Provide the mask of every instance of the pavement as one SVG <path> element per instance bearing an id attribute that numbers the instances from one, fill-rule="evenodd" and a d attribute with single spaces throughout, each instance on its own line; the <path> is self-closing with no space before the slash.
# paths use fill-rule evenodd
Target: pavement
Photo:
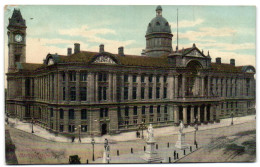
<path id="1" fill-rule="evenodd" d="M 107 139 L 111 142 L 121 142 L 126 141 L 141 140 L 143 139 L 137 138 L 136 137 L 136 133 L 137 132 L 134 131 L 130 132 L 126 132 L 114 135 L 104 135 L 100 137 L 94 137 L 96 143 L 104 143 L 104 140 Z M 34 135 L 38 136 L 51 141 L 58 142 L 66 142 L 71 143 L 71 138 L 65 137 L 60 135 L 56 135 L 41 127 L 37 125 L 33 125 Z M 168 127 L 154 128 L 154 133 L 155 137 L 160 137 L 178 134 L 179 127 L 171 126 Z M 14 118 L 9 118 L 9 124 L 10 124 L 15 128 L 21 130 L 25 132 L 30 133 L 32 132 L 32 127 L 31 123 L 19 121 L 21 120 Z M 200 131 L 218 128 L 224 127 L 231 126 L 231 118 L 227 118 L 225 119 L 221 119 L 220 123 L 209 124 L 205 125 L 200 125 L 198 130 Z M 248 115 L 250 116 L 238 117 L 234 117 L 233 119 L 234 125 L 238 124 L 242 124 L 256 119 L 256 115 Z M 91 137 L 81 137 L 81 143 L 91 143 Z M 184 129 L 184 133 L 194 132 L 194 127 L 188 126 L 188 127 Z M 146 138 L 146 131 L 144 131 L 144 135 Z M 79 142 L 77 138 L 76 137 L 75 142 Z"/>

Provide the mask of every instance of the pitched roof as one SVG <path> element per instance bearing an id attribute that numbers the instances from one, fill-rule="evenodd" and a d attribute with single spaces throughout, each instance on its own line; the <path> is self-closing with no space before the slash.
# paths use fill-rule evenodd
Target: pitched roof
<path id="1" fill-rule="evenodd" d="M 211 62 L 212 70 L 218 72 L 234 73 L 241 73 L 242 71 L 243 66 L 235 66 L 230 64 L 220 63 L 222 64 L 212 63 Z"/>
<path id="2" fill-rule="evenodd" d="M 46 66 L 45 64 L 30 63 L 20 63 L 20 67 L 18 67 L 19 69 L 29 71 L 33 71 L 41 67 Z"/>

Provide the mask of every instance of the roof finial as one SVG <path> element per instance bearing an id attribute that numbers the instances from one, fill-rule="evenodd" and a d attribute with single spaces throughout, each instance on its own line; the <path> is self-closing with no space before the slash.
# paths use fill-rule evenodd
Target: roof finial
<path id="1" fill-rule="evenodd" d="M 195 43 L 193 43 L 193 47 L 196 47 Z"/>
<path id="2" fill-rule="evenodd" d="M 156 9 L 157 16 L 161 16 L 162 14 L 162 8 L 159 4 Z"/>
<path id="3" fill-rule="evenodd" d="M 208 49 L 208 55 L 206 56 L 210 56 L 209 51 Z"/>

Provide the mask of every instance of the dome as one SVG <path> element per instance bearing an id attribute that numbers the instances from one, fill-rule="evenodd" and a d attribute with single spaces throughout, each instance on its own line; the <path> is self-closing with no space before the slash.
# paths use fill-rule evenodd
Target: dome
<path id="1" fill-rule="evenodd" d="M 151 33 L 171 33 L 171 29 L 169 24 L 167 20 L 163 17 L 162 16 L 162 10 L 161 6 L 158 6 L 156 9 L 156 13 L 157 13 L 156 17 L 152 19 L 150 23 L 149 22 L 146 34 L 147 35 Z"/>

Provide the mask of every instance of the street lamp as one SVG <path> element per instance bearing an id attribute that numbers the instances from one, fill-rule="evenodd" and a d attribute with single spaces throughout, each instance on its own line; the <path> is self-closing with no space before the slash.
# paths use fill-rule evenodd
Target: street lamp
<path id="1" fill-rule="evenodd" d="M 95 141 L 93 137 L 91 141 L 91 142 L 93 150 L 92 162 L 93 161 L 95 161 L 94 151 L 94 147 Z"/>
<path id="2" fill-rule="evenodd" d="M 146 127 L 143 121 L 139 126 L 139 129 L 143 130 L 142 131 L 142 139 L 144 139 L 143 131 Z"/>
<path id="3" fill-rule="evenodd" d="M 33 126 L 34 122 L 34 118 L 32 118 L 31 121 L 32 129 L 31 133 L 34 133 Z"/>
<path id="4" fill-rule="evenodd" d="M 194 145 L 197 145 L 196 136 L 196 132 L 198 131 L 198 127 L 197 118 L 195 119 L 195 123 L 194 130 L 195 128 L 194 133 Z"/>
<path id="5" fill-rule="evenodd" d="M 231 120 L 232 118 L 231 123 L 232 126 L 233 124 L 233 119 L 234 115 L 232 111 L 231 116 Z"/>

